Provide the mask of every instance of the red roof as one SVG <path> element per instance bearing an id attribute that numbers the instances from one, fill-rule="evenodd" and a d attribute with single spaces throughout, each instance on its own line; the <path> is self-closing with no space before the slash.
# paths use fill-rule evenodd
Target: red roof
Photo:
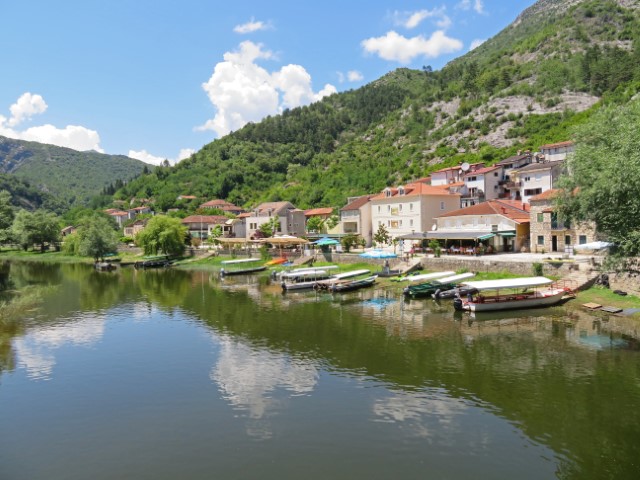
<path id="1" fill-rule="evenodd" d="M 378 200 L 397 197 L 405 197 L 425 195 L 434 195 L 438 196 L 449 195 L 461 195 L 457 193 L 451 193 L 447 191 L 439 186 L 436 187 L 422 183 L 410 183 L 405 186 L 403 195 L 399 195 L 399 188 L 390 188 L 391 195 L 387 195 L 386 190 L 372 198 L 372 200 Z"/>
<path id="2" fill-rule="evenodd" d="M 465 177 L 474 175 L 478 175 L 487 173 L 491 172 L 500 168 L 499 166 L 490 166 L 492 167 L 488 167 L 480 168 L 476 170 L 472 170 L 468 171 L 465 175 Z"/>
<path id="3" fill-rule="evenodd" d="M 247 218 L 252 216 L 252 214 L 248 212 L 244 213 L 242 213 L 238 215 L 237 214 L 237 218 Z"/>
<path id="4" fill-rule="evenodd" d="M 225 200 L 218 199 L 214 199 L 206 202 L 200 205 L 200 207 L 205 208 L 218 208 L 222 210 L 226 210 L 230 211 L 237 210 L 242 210 L 242 208 L 235 205 Z"/>
<path id="5" fill-rule="evenodd" d="M 305 211 L 305 216 L 315 216 L 326 215 L 330 215 L 333 213 L 333 209 L 329 207 L 323 207 L 325 208 L 320 208 L 310 209 Z"/>
<path id="6" fill-rule="evenodd" d="M 575 143 L 572 141 L 565 141 L 561 142 L 543 145 L 540 148 L 540 150 L 545 149 L 558 148 L 571 146 Z"/>
<path id="7" fill-rule="evenodd" d="M 225 223 L 228 218 L 224 216 L 216 215 L 193 215 L 182 219 L 181 223 L 186 224 L 220 224 Z"/>
<path id="8" fill-rule="evenodd" d="M 374 196 L 372 195 L 365 195 L 355 199 L 351 202 L 341 209 L 341 211 L 346 211 L 357 210 L 370 201 Z"/>
<path id="9" fill-rule="evenodd" d="M 183 199 L 185 199 L 190 200 L 195 199 L 198 197 L 191 195 L 182 195 L 178 198 Z"/>
<path id="10" fill-rule="evenodd" d="M 539 201 L 550 200 L 554 198 L 560 193 L 560 189 L 550 189 L 530 198 L 529 201 Z"/>
<path id="11" fill-rule="evenodd" d="M 111 209 L 111 211 L 106 213 L 112 216 L 127 216 L 130 215 L 126 212 L 113 209 Z"/>
<path id="12" fill-rule="evenodd" d="M 496 214 L 504 216 L 519 223 L 528 223 L 530 220 L 530 215 L 528 210 L 516 207 L 514 203 L 519 204 L 521 208 L 524 205 L 520 202 L 508 202 L 500 200 L 490 200 L 472 206 L 460 209 L 440 215 L 438 218 L 463 216 L 471 215 L 475 216 L 480 215 L 494 215 Z"/>

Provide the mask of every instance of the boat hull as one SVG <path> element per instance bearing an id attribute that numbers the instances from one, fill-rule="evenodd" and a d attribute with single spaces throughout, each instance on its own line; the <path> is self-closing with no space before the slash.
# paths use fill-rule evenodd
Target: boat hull
<path id="1" fill-rule="evenodd" d="M 266 270 L 267 266 L 258 266 L 260 267 L 256 267 L 234 270 L 227 270 L 225 269 L 221 270 L 221 275 L 224 276 L 241 275 L 245 274 L 249 274 Z"/>
<path id="2" fill-rule="evenodd" d="M 551 306 L 560 302 L 566 293 L 564 289 L 558 288 L 548 290 L 535 292 L 535 294 L 527 296 L 521 295 L 512 295 L 490 296 L 485 298 L 482 302 L 457 299 L 453 302 L 456 310 L 477 312 L 482 312 L 506 310 L 516 310 L 520 309 Z"/>
<path id="3" fill-rule="evenodd" d="M 339 282 L 333 284 L 328 288 L 332 293 L 336 293 L 347 292 L 356 290 L 372 286 L 375 282 L 377 276 L 374 276 L 359 280 Z"/>

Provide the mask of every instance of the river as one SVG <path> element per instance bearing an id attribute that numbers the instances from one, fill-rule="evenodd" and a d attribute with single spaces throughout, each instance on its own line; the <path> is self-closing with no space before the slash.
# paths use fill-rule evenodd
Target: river
<path id="1" fill-rule="evenodd" d="M 640 478 L 640 344 L 634 336 L 612 328 L 613 321 L 569 306 L 480 317 L 456 313 L 448 301 L 403 300 L 398 289 L 373 288 L 345 294 L 283 293 L 266 275 L 219 279 L 215 272 L 121 268 L 114 272 L 94 272 L 89 266 L 4 262 L 5 283 L 17 289 L 29 285 L 48 285 L 41 309 L 25 311 L 19 327 L 0 329 L 0 480 L 149 479 L 393 479 L 554 479 Z"/>

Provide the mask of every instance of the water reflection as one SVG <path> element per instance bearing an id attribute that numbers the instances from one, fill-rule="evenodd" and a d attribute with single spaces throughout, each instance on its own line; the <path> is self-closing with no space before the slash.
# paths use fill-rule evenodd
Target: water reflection
<path id="1" fill-rule="evenodd" d="M 317 383 L 319 374 L 315 366 L 309 362 L 280 353 L 247 344 L 227 336 L 215 337 L 215 341 L 219 346 L 219 353 L 216 365 L 211 370 L 210 377 L 218 386 L 224 398 L 236 408 L 248 412 L 247 434 L 263 439 L 270 438 L 272 434 L 268 419 L 285 408 L 290 397 L 308 394 L 312 392 Z"/>
<path id="2" fill-rule="evenodd" d="M 56 360 L 57 351 L 64 347 L 76 347 L 89 348 L 98 343 L 103 337 L 105 329 L 106 315 L 87 315 L 78 318 L 65 320 L 55 325 L 47 326 L 33 331 L 30 335 L 18 337 L 14 342 L 14 346 L 17 359 L 17 366 L 25 370 L 29 378 L 36 380 L 47 380 L 51 379 Z"/>

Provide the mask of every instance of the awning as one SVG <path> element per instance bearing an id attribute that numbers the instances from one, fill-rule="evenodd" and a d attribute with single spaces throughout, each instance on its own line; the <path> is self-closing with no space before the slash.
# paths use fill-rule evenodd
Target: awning
<path id="1" fill-rule="evenodd" d="M 480 240 L 486 240 L 491 238 L 495 236 L 495 234 L 491 233 L 489 234 L 488 234 L 477 237 L 479 241 Z"/>
<path id="2" fill-rule="evenodd" d="M 456 240 L 470 239 L 474 240 L 479 239 L 484 236 L 489 235 L 493 236 L 494 234 L 490 232 L 484 231 L 431 231 L 426 233 L 426 238 L 431 239 Z"/>
<path id="3" fill-rule="evenodd" d="M 397 238 L 400 240 L 422 240 L 428 238 L 427 236 L 427 232 L 414 232 L 414 233 L 402 235 Z"/>
<path id="4" fill-rule="evenodd" d="M 499 235 L 503 237 L 515 237 L 516 235 L 516 233 L 514 232 L 508 231 L 506 232 L 498 232 L 498 236 Z"/>

